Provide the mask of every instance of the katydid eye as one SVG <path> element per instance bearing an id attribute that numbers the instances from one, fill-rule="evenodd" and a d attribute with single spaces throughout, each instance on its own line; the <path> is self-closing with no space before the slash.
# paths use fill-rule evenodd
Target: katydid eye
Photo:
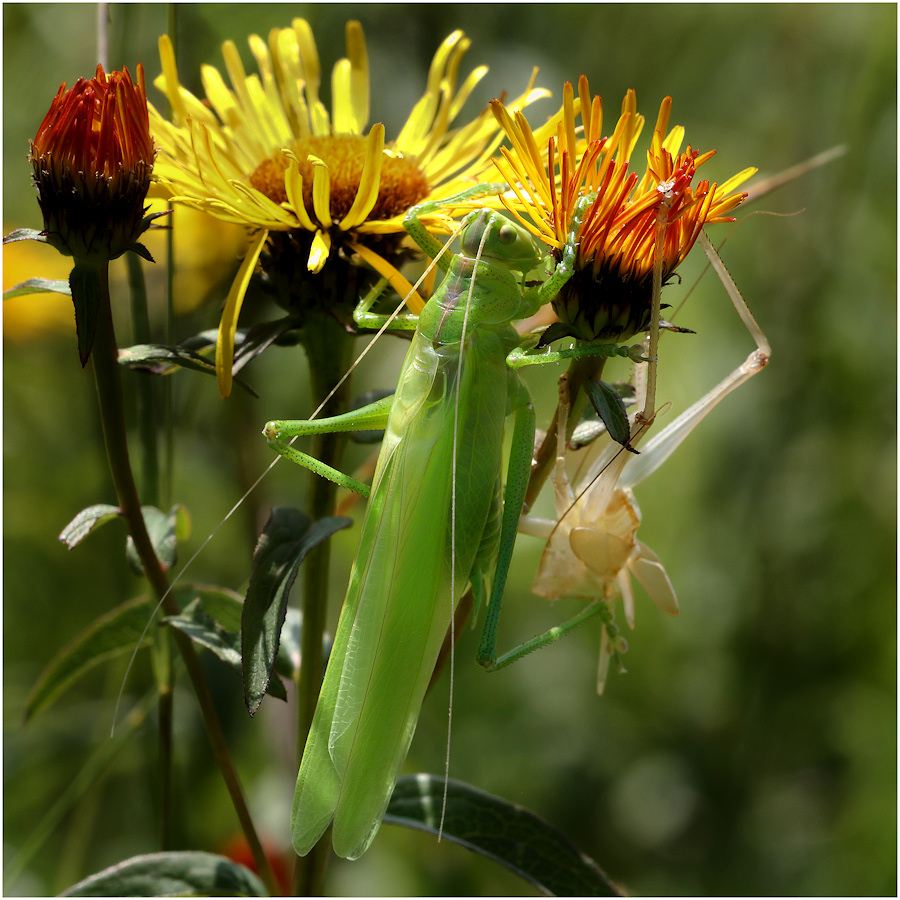
<path id="1" fill-rule="evenodd" d="M 501 244 L 508 245 L 512 245 L 516 240 L 518 235 L 515 227 L 510 224 L 503 224 L 499 230 L 498 235 L 498 239 Z"/>

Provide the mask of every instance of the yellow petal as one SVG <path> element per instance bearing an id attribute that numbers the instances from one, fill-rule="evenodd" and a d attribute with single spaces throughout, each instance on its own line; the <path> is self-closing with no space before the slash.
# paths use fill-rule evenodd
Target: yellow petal
<path id="1" fill-rule="evenodd" d="M 716 192 L 717 197 L 720 195 L 724 197 L 731 193 L 732 191 L 755 174 L 759 170 L 755 167 L 750 167 L 745 169 L 728 179 L 723 184 L 719 186 Z"/>
<path id="2" fill-rule="evenodd" d="M 384 126 L 380 123 L 376 123 L 368 136 L 364 166 L 356 196 L 351 207 L 338 225 L 344 231 L 363 223 L 377 201 L 383 160 L 384 138 Z"/>
<path id="3" fill-rule="evenodd" d="M 388 280 L 391 286 L 404 300 L 407 306 L 416 316 L 424 309 L 425 302 L 406 278 L 393 266 L 381 256 L 363 245 L 355 242 L 349 242 L 348 245 L 352 251 L 359 255 L 364 261 L 380 275 Z"/>
<path id="4" fill-rule="evenodd" d="M 313 208 L 316 216 L 321 226 L 327 229 L 333 223 L 330 214 L 330 174 L 327 164 L 319 158 L 311 154 L 307 157 L 307 161 L 313 164 Z"/>
<path id="5" fill-rule="evenodd" d="M 482 78 L 486 75 L 489 70 L 487 66 L 483 65 L 478 67 L 469 74 L 463 84 L 457 92 L 451 105 L 450 114 L 451 120 L 455 118 L 461 110 L 466 101 Z"/>
<path id="6" fill-rule="evenodd" d="M 564 146 L 560 141 L 560 153 L 568 149 L 570 162 L 575 159 L 576 140 L 575 131 L 575 121 L 574 94 L 572 86 L 570 82 L 566 82 L 564 86 L 563 101 L 564 114 L 562 123 L 564 126 L 565 142 Z"/>
<path id="7" fill-rule="evenodd" d="M 310 118 L 307 105 L 301 93 L 305 84 L 297 39 L 294 29 L 272 29 L 269 36 L 269 48 L 272 55 L 274 69 L 278 77 L 280 93 L 292 127 L 296 136 L 300 138 L 307 137 L 311 132 Z"/>
<path id="8" fill-rule="evenodd" d="M 332 74 L 332 109 L 335 134 L 352 134 L 357 133 L 354 128 L 355 124 L 350 96 L 351 66 L 349 60 L 344 59 L 335 64 Z"/>
<path id="9" fill-rule="evenodd" d="M 263 228 L 256 234 L 242 262 L 228 295 L 220 321 L 216 351 L 216 369 L 219 392 L 223 399 L 230 395 L 232 387 L 232 372 L 234 349 L 234 340 L 239 314 L 250 278 L 254 270 L 262 248 L 268 236 L 268 232 Z"/>
<path id="10" fill-rule="evenodd" d="M 164 34 L 158 39 L 158 46 L 165 83 L 165 93 L 172 107 L 174 118 L 182 124 L 186 118 L 186 110 L 179 92 L 179 83 L 173 45 L 168 35 Z"/>
<path id="11" fill-rule="evenodd" d="M 663 142 L 662 147 L 674 156 L 678 154 L 684 139 L 685 134 L 685 130 L 683 126 L 675 126 Z M 698 158 L 696 165 L 700 165 L 705 161 Z"/>
<path id="12" fill-rule="evenodd" d="M 302 76 L 305 82 L 306 99 L 313 132 L 317 135 L 328 135 L 330 131 L 330 125 L 328 115 L 318 96 L 319 87 L 321 82 L 321 69 L 314 38 L 310 26 L 306 20 L 297 18 L 292 23 L 297 40 L 302 68 Z"/>
<path id="13" fill-rule="evenodd" d="M 302 189 L 302 178 L 296 158 L 292 154 L 285 175 L 285 186 L 289 204 L 293 210 L 303 228 L 310 231 L 317 231 L 316 225 L 312 222 L 304 203 Z"/>
<path id="14" fill-rule="evenodd" d="M 330 251 L 331 243 L 330 236 L 325 232 L 317 230 L 313 240 L 307 265 L 310 272 L 317 273 L 323 268 L 326 262 Z"/>
<path id="15" fill-rule="evenodd" d="M 350 66 L 349 93 L 353 116 L 355 123 L 352 133 L 357 134 L 362 134 L 366 126 L 369 115 L 369 76 L 367 52 L 362 25 L 357 21 L 349 21 L 346 26 L 346 35 L 347 53 Z"/>

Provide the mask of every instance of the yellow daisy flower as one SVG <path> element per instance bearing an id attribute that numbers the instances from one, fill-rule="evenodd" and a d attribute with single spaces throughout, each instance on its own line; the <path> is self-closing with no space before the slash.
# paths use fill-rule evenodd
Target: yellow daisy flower
<path id="1" fill-rule="evenodd" d="M 485 169 L 503 137 L 488 109 L 460 129 L 451 128 L 469 95 L 488 69 L 481 65 L 458 86 L 459 67 L 470 42 L 459 30 L 450 35 L 435 53 L 424 92 L 395 141 L 386 141 L 382 123 L 368 128 L 370 78 L 362 25 L 352 20 L 346 26 L 347 56 L 335 65 L 332 77 L 333 108 L 331 117 L 319 99 L 321 65 L 311 30 L 305 19 L 294 19 L 291 28 L 273 29 L 267 43 L 254 34 L 248 39 L 260 73 L 247 76 L 233 42 L 223 44 L 223 53 L 231 90 L 214 67 L 203 66 L 204 103 L 179 84 L 172 45 L 167 35 L 159 40 L 163 74 L 154 82 L 167 96 L 173 113 L 169 122 L 151 107 L 151 128 L 159 149 L 154 194 L 257 230 L 225 306 L 220 325 L 217 358 L 220 391 L 224 397 L 230 392 L 234 336 L 243 295 L 260 255 L 267 273 L 301 258 L 302 272 L 288 273 L 286 283 L 291 292 L 309 290 L 310 274 L 322 276 L 328 265 L 367 265 L 383 276 L 404 296 L 412 289 L 396 270 L 402 257 L 403 215 L 416 203 L 453 194 L 474 181 Z M 529 86 L 508 108 L 517 111 L 547 93 Z M 324 283 L 312 283 L 312 291 L 325 289 Z"/>
<path id="2" fill-rule="evenodd" d="M 591 97 L 587 79 L 582 75 L 577 99 L 569 82 L 565 85 L 562 109 L 549 123 L 534 133 L 522 114 L 494 100 L 492 108 L 513 146 L 505 150 L 495 164 L 514 191 L 502 199 L 509 210 L 558 256 L 573 234 L 578 246 L 574 274 L 552 305 L 564 325 L 553 330 L 554 338 L 566 334 L 585 340 L 626 340 L 650 326 L 653 271 L 658 225 L 664 223 L 662 281 L 668 280 L 690 251 L 705 224 L 734 220 L 725 216 L 748 195 L 733 191 L 757 171 L 748 167 L 720 185 L 705 180 L 692 185 L 697 170 L 714 155 L 715 150 L 701 154 L 689 146 L 680 153 L 685 128 L 677 125 L 667 133 L 672 98 L 666 96 L 660 107 L 643 177 L 630 169 L 629 161 L 645 121 L 637 112 L 634 91 L 627 92 L 613 135 L 602 139 L 602 102 L 599 96 Z M 581 125 L 576 128 L 576 115 L 580 115 Z"/>

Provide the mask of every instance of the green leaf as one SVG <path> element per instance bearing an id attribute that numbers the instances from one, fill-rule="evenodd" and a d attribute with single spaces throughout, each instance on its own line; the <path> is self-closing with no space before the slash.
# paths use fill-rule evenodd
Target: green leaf
<path id="1" fill-rule="evenodd" d="M 86 365 L 91 353 L 96 331 L 101 294 L 99 272 L 91 266 L 76 264 L 70 272 L 69 281 L 72 299 L 74 304 L 79 354 L 82 367 Z"/>
<path id="2" fill-rule="evenodd" d="M 59 280 L 40 278 L 31 278 L 17 284 L 3 292 L 3 300 L 11 299 L 21 296 L 39 293 L 54 293 L 72 296 L 68 280 Z"/>
<path id="3" fill-rule="evenodd" d="M 189 587 L 176 589 L 176 594 L 190 592 L 192 597 L 198 597 L 202 600 L 203 608 L 228 631 L 238 632 L 240 628 L 241 618 L 243 607 L 243 597 L 238 593 L 227 588 L 200 584 L 194 584 Z M 189 603 L 180 604 L 185 610 Z"/>
<path id="4" fill-rule="evenodd" d="M 152 642 L 154 632 L 148 626 L 157 608 L 157 603 L 146 596 L 124 603 L 97 619 L 55 656 L 42 673 L 26 701 L 24 715 L 26 720 L 47 708 L 76 681 L 104 661 L 125 654 L 132 654 L 139 643 L 143 648 Z M 173 595 L 181 608 L 200 596 L 207 608 L 223 622 L 236 630 L 240 622 L 241 598 L 235 593 L 224 588 L 202 585 L 185 585 L 175 589 Z"/>
<path id="5" fill-rule="evenodd" d="M 585 389 L 595 410 L 603 422 L 611 438 L 631 452 L 638 453 L 630 444 L 630 426 L 624 402 L 618 392 L 611 384 L 598 380 L 586 382 Z"/>
<path id="6" fill-rule="evenodd" d="M 197 644 L 209 650 L 229 667 L 240 679 L 242 676 L 242 666 L 240 649 L 241 643 L 240 633 L 227 631 L 224 627 L 205 611 L 199 597 L 184 609 L 181 615 L 165 617 L 162 622 L 181 631 Z M 287 701 L 286 689 L 277 675 L 268 685 L 268 692 L 279 699 Z"/>
<path id="7" fill-rule="evenodd" d="M 3 244 L 26 240 L 34 240 L 40 242 L 48 243 L 48 239 L 44 233 L 35 229 L 25 228 L 18 228 L 3 236 Z"/>
<path id="8" fill-rule="evenodd" d="M 184 533 L 187 513 L 182 505 L 174 505 L 167 514 L 153 506 L 145 506 L 141 508 L 142 513 L 149 537 L 162 566 L 166 569 L 171 569 L 177 561 L 177 544 L 179 535 Z M 130 566 L 137 575 L 144 575 L 143 566 L 132 539 L 129 535 L 126 546 L 126 555 Z"/>
<path id="9" fill-rule="evenodd" d="M 241 635 L 245 702 L 251 715 L 256 712 L 265 694 L 277 656 L 289 595 L 299 567 L 308 552 L 337 531 L 350 525 L 351 519 L 343 517 L 328 517 L 314 523 L 301 511 L 289 508 L 275 507 L 261 534 L 255 551 L 250 581 L 243 609 Z"/>
<path id="10" fill-rule="evenodd" d="M 187 368 L 206 374 L 215 374 L 215 364 L 205 357 L 188 349 L 157 344 L 138 344 L 130 347 L 119 349 L 118 363 L 134 369 L 142 369 L 158 374 L 167 374 L 179 367 Z"/>
<path id="11" fill-rule="evenodd" d="M 576 450 L 588 445 L 607 432 L 606 426 L 601 419 L 592 405 L 587 405 L 582 416 L 581 420 L 574 430 L 568 445 L 571 449 Z M 633 386 L 627 383 L 613 383 L 613 387 L 621 398 L 626 408 L 635 405 L 635 394 Z"/>
<path id="12" fill-rule="evenodd" d="M 64 892 L 61 896 L 137 896 L 141 897 L 166 896 L 266 896 L 267 892 L 261 880 L 247 868 L 223 856 L 199 851 L 175 851 L 135 856 L 91 876 Z"/>
<path id="13" fill-rule="evenodd" d="M 40 676 L 25 703 L 24 716 L 26 721 L 45 709 L 78 679 L 102 662 L 127 652 L 131 654 L 138 645 L 145 646 L 152 641 L 152 632 L 146 627 L 155 608 L 155 602 L 144 597 L 126 602 L 97 619 L 53 658 Z"/>
<path id="14" fill-rule="evenodd" d="M 106 504 L 97 504 L 82 510 L 63 530 L 59 536 L 59 540 L 67 545 L 69 549 L 73 548 L 85 538 L 94 529 L 117 517 L 120 513 L 120 508 Z"/>
<path id="15" fill-rule="evenodd" d="M 119 350 L 118 360 L 119 364 L 133 369 L 150 372 L 159 375 L 167 375 L 179 368 L 187 369 L 209 375 L 215 376 L 216 371 L 214 362 L 202 355 L 184 346 L 173 347 L 157 344 L 139 344 Z M 241 380 L 234 379 L 240 386 L 254 397 L 259 397 L 254 390 Z"/>
<path id="16" fill-rule="evenodd" d="M 557 340 L 568 337 L 578 338 L 578 335 L 572 330 L 571 326 L 563 322 L 556 322 L 548 326 L 541 335 L 537 345 L 537 349 L 542 349 L 548 346 Z"/>
<path id="17" fill-rule="evenodd" d="M 595 862 L 581 852 L 556 828 L 529 811 L 463 783 L 451 780 L 447 784 L 447 804 L 441 836 L 499 863 L 545 893 L 558 896 L 622 896 Z M 397 824 L 438 835 L 444 792 L 444 778 L 433 775 L 420 774 L 400 777 L 384 818 L 384 823 Z"/>

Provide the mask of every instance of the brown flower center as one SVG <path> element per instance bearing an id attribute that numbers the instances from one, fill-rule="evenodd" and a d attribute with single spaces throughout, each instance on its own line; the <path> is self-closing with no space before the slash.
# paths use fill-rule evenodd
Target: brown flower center
<path id="1" fill-rule="evenodd" d="M 290 147 L 299 161 L 299 168 L 303 183 L 303 204 L 313 218 L 313 163 L 307 161 L 307 155 L 316 156 L 327 164 L 330 176 L 330 208 L 332 218 L 337 222 L 349 211 L 357 195 L 364 166 L 367 142 L 365 137 L 354 135 L 312 136 L 296 142 Z M 366 219 L 371 220 L 389 219 L 404 212 L 428 195 L 428 182 L 413 160 L 401 157 L 384 156 L 377 199 Z M 272 157 L 262 162 L 250 176 L 250 185 L 280 205 L 288 200 L 283 175 L 288 166 L 288 160 L 280 150 Z"/>

